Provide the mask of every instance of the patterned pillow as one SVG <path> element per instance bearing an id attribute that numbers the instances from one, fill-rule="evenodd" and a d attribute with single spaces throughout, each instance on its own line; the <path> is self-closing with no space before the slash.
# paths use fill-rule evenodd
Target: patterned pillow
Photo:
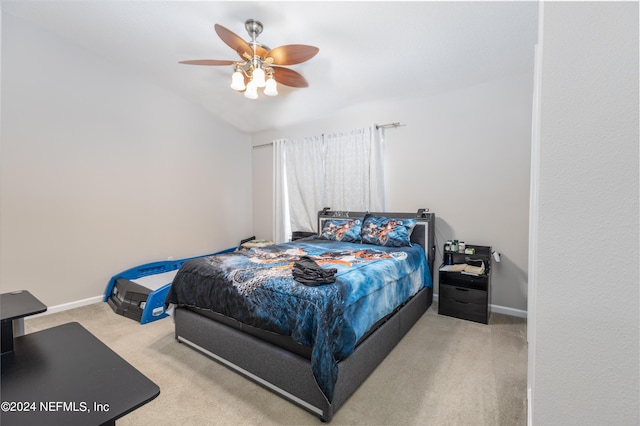
<path id="1" fill-rule="evenodd" d="M 361 243 L 361 227 L 362 219 L 334 219 L 332 220 L 327 220 L 324 222 L 322 231 L 320 235 L 320 239 L 348 242 Z"/>
<path id="2" fill-rule="evenodd" d="M 372 216 L 366 216 L 362 228 L 362 242 L 369 244 L 392 247 L 411 246 L 410 239 L 411 233 L 417 222 L 415 219 L 401 219 Z"/>

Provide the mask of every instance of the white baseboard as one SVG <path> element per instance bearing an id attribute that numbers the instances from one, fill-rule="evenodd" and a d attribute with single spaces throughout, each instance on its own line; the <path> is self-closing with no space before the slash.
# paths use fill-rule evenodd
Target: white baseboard
<path id="1" fill-rule="evenodd" d="M 508 307 L 503 306 L 499 305 L 491 304 L 491 312 L 524 318 L 527 318 L 527 311 Z M 433 297 L 433 301 L 436 302 L 438 301 L 439 295 L 434 293 Z"/>
<path id="2" fill-rule="evenodd" d="M 526 318 L 527 318 L 527 311 L 498 305 L 491 304 L 491 312 L 494 313 L 498 313 L 517 317 Z"/>
<path id="3" fill-rule="evenodd" d="M 527 405 L 528 409 L 527 416 L 527 422 L 528 426 L 533 426 L 532 411 L 532 396 L 531 398 L 532 391 L 530 387 L 528 387 L 527 390 L 527 400 L 528 404 Z"/>
<path id="4" fill-rule="evenodd" d="M 79 307 L 101 302 L 105 296 L 101 295 L 77 301 L 49 307 L 46 312 L 32 316 L 35 317 L 60 312 Z M 491 304 L 491 312 L 524 318 L 527 318 L 527 311 L 517 309 L 498 305 Z M 438 294 L 433 294 L 433 301 L 438 302 Z"/>
<path id="5" fill-rule="evenodd" d="M 101 295 L 85 299 L 67 303 L 48 307 L 46 311 L 40 314 L 29 317 L 34 318 L 40 316 L 61 312 L 71 309 L 80 307 L 96 303 L 103 301 L 104 297 L 105 296 Z"/>

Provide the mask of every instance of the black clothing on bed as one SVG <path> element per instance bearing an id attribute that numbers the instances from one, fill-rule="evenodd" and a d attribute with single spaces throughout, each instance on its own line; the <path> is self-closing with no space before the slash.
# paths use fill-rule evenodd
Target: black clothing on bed
<path id="1" fill-rule="evenodd" d="M 302 256 L 299 260 L 295 262 L 292 270 L 292 274 L 295 281 L 308 286 L 314 286 L 334 283 L 336 280 L 337 269 L 334 268 L 326 269 L 321 268 L 314 260 L 307 256 Z"/>

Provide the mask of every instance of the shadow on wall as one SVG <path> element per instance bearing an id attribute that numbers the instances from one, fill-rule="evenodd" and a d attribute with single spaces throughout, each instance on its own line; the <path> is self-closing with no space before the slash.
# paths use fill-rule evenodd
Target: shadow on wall
<path id="1" fill-rule="evenodd" d="M 444 219 L 436 215 L 435 236 L 436 253 L 434 263 L 434 271 L 433 275 L 434 283 L 434 294 L 439 294 L 439 274 L 438 270 L 443 261 L 443 253 L 444 245 L 447 240 L 452 239 L 453 229 Z"/>
<path id="2" fill-rule="evenodd" d="M 508 256 L 500 252 L 500 262 L 492 261 L 492 268 L 495 273 L 499 271 L 501 283 L 507 283 L 506 286 L 501 286 L 501 291 L 503 294 L 503 300 L 506 296 L 509 300 L 517 300 L 520 298 L 525 301 L 525 306 L 521 307 L 514 307 L 514 308 L 526 311 L 527 309 L 528 283 L 528 274 L 508 257 Z M 493 300 L 495 292 L 492 292 L 492 298 Z M 490 303 L 495 303 L 491 299 Z M 504 302 L 499 304 L 504 304 Z"/>

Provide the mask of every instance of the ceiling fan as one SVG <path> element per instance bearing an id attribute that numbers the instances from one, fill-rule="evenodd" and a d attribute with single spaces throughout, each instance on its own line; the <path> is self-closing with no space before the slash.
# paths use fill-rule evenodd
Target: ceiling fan
<path id="1" fill-rule="evenodd" d="M 298 44 L 285 45 L 271 49 L 257 41 L 257 37 L 263 32 L 262 22 L 252 19 L 245 21 L 245 28 L 252 39 L 247 42 L 233 32 L 219 24 L 215 24 L 215 30 L 219 37 L 240 56 L 241 61 L 208 59 L 179 61 L 182 64 L 216 66 L 224 66 L 233 65 L 235 70 L 232 76 L 231 88 L 238 91 L 244 91 L 245 98 L 258 99 L 257 89 L 263 87 L 266 96 L 277 96 L 277 83 L 296 88 L 308 87 L 308 82 L 301 74 L 284 66 L 299 64 L 312 58 L 318 53 L 319 49 L 313 46 Z"/>

